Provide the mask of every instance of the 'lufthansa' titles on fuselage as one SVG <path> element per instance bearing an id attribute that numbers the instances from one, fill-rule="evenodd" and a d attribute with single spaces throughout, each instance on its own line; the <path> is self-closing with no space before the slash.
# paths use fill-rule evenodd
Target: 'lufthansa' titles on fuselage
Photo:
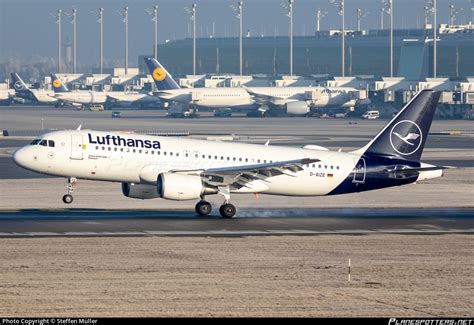
<path id="1" fill-rule="evenodd" d="M 103 136 L 97 136 L 99 135 L 94 136 L 90 133 L 88 133 L 88 139 L 90 144 L 109 145 L 121 146 L 128 147 L 136 148 L 161 149 L 160 141 L 154 140 L 147 140 L 127 138 L 122 137 L 118 135 L 110 135 L 110 134 Z"/>

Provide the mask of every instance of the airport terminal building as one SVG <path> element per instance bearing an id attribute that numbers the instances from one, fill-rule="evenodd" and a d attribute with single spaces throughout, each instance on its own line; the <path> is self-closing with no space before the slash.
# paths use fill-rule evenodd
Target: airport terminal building
<path id="1" fill-rule="evenodd" d="M 323 31 L 311 36 L 294 36 L 293 69 L 295 75 L 304 76 L 341 76 L 341 39 L 339 31 Z M 373 30 L 366 32 L 347 32 L 345 40 L 346 64 L 346 76 L 365 75 L 377 78 L 390 75 L 390 43 L 389 30 Z M 394 31 L 394 75 L 413 80 L 419 80 L 432 76 L 432 29 L 404 29 Z M 243 73 L 247 75 L 265 75 L 269 77 L 289 74 L 289 37 L 243 37 Z M 465 32 L 438 34 L 437 50 L 438 56 L 438 77 L 464 78 L 474 75 L 474 61 L 471 56 L 474 51 L 474 33 L 472 28 Z M 222 38 L 198 38 L 196 42 L 196 74 L 239 74 L 239 39 L 235 37 Z M 192 37 L 160 44 L 158 50 L 159 59 L 175 76 L 192 74 Z M 147 73 L 142 55 L 138 61 L 140 73 Z"/>

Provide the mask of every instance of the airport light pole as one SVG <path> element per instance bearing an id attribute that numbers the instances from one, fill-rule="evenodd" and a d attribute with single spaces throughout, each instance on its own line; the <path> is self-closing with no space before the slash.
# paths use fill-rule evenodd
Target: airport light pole
<path id="1" fill-rule="evenodd" d="M 152 15 L 152 22 L 154 22 L 154 45 L 153 49 L 154 57 L 157 61 L 158 57 L 157 58 L 158 43 L 157 37 L 158 29 L 158 6 L 156 5 L 152 8 L 154 9 L 148 9 L 144 10 L 149 14 Z"/>
<path id="2" fill-rule="evenodd" d="M 429 18 L 431 14 L 430 9 L 428 6 L 424 6 L 424 19 L 425 17 L 424 22 L 425 24 L 424 29 L 426 30 L 427 27 L 429 22 Z"/>
<path id="3" fill-rule="evenodd" d="M 74 8 L 73 7 L 72 12 L 70 15 L 67 15 L 71 18 L 71 22 L 73 26 L 73 72 L 75 75 L 76 71 L 76 44 L 77 46 L 76 37 L 77 33 L 76 35 L 77 14 L 77 10 Z"/>
<path id="4" fill-rule="evenodd" d="M 316 12 L 316 31 L 319 32 L 320 30 L 320 23 L 321 19 L 325 17 L 327 14 L 327 12 L 323 12 L 318 8 Z"/>
<path id="5" fill-rule="evenodd" d="M 456 17 L 458 13 L 463 10 L 463 8 L 457 9 L 455 7 L 452 3 L 450 6 L 449 4 L 450 12 L 450 24 L 451 26 L 455 25 Z"/>
<path id="6" fill-rule="evenodd" d="M 388 0 L 388 2 L 389 8 L 388 13 L 390 16 L 390 77 L 393 77 L 394 66 L 393 61 L 394 63 L 393 50 L 394 50 L 393 43 L 393 4 L 392 0 Z"/>
<path id="7" fill-rule="evenodd" d="M 357 12 L 357 22 L 358 30 L 360 33 L 361 29 L 361 20 L 367 16 L 368 12 L 364 12 L 361 8 L 358 8 L 356 12 Z"/>
<path id="8" fill-rule="evenodd" d="M 239 71 L 240 75 L 243 75 L 243 46 L 242 42 L 243 38 L 243 10 L 242 12 L 243 6 L 243 1 L 239 1 L 237 5 L 238 6 L 230 5 L 230 6 L 237 14 L 236 16 L 239 20 Z"/>
<path id="9" fill-rule="evenodd" d="M 437 76 L 437 0 L 428 0 L 428 7 L 429 11 L 433 16 L 433 77 L 436 78 Z"/>
<path id="10" fill-rule="evenodd" d="M 383 5 L 380 10 L 380 29 L 383 30 L 384 28 L 384 22 L 385 8 Z"/>
<path id="11" fill-rule="evenodd" d="M 103 10 L 104 10 L 103 8 L 99 8 L 98 21 L 100 28 L 100 56 L 99 60 L 100 70 L 100 74 L 103 74 Z"/>
<path id="12" fill-rule="evenodd" d="M 287 15 L 286 15 L 289 19 L 289 29 L 290 49 L 290 71 L 289 75 L 293 77 L 293 6 L 294 0 L 288 0 L 288 5 L 281 3 L 282 7 L 286 9 L 287 9 Z"/>
<path id="13" fill-rule="evenodd" d="M 196 9 L 197 5 L 196 4 L 192 4 L 191 9 L 187 7 L 184 8 L 186 12 L 187 12 L 191 15 L 190 18 L 192 20 L 193 24 L 193 75 L 196 75 Z"/>
<path id="14" fill-rule="evenodd" d="M 62 27 L 61 22 L 62 10 L 60 9 L 57 10 L 56 19 L 56 23 L 58 26 L 58 73 L 61 73 L 61 58 L 61 29 Z"/>
<path id="15" fill-rule="evenodd" d="M 341 39 L 341 76 L 345 78 L 345 5 L 344 0 L 330 0 L 330 2 L 336 5 L 338 9 L 338 13 L 342 18 Z"/>
<path id="16" fill-rule="evenodd" d="M 124 21 L 125 27 L 125 75 L 128 75 L 128 6 L 125 6 L 124 9 L 123 14 L 122 12 L 118 12 L 118 13 L 122 18 L 123 23 Z"/>
<path id="17" fill-rule="evenodd" d="M 125 75 L 128 75 L 128 7 L 126 7 L 128 6 L 124 7 L 124 14 L 125 32 Z"/>
<path id="18" fill-rule="evenodd" d="M 390 77 L 393 77 L 394 68 L 393 61 L 394 61 L 393 54 L 393 0 L 384 0 L 383 5 L 384 3 L 385 8 L 385 12 L 389 15 L 390 15 Z"/>
<path id="19" fill-rule="evenodd" d="M 455 17 L 455 8 L 453 4 L 451 4 L 450 6 L 449 4 L 450 14 L 450 24 L 451 26 L 454 25 Z"/>

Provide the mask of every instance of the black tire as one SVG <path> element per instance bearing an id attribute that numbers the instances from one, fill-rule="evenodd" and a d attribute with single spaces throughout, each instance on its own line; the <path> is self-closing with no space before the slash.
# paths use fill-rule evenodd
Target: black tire
<path id="1" fill-rule="evenodd" d="M 212 210 L 212 206 L 209 202 L 203 201 L 201 201 L 196 204 L 195 209 L 196 213 L 200 215 L 201 216 L 206 216 L 210 214 Z"/>
<path id="2" fill-rule="evenodd" d="M 235 216 L 236 212 L 236 207 L 233 205 L 229 203 L 230 204 L 225 204 L 220 207 L 219 211 L 222 217 L 225 218 L 231 218 Z"/>
<path id="3" fill-rule="evenodd" d="M 71 204 L 73 202 L 73 198 L 72 195 L 71 195 L 68 194 L 64 195 L 62 199 L 65 204 Z"/>

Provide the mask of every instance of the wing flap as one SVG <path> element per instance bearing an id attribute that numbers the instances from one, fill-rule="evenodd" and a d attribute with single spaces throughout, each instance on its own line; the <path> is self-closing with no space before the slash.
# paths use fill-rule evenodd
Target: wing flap
<path id="1" fill-rule="evenodd" d="M 284 161 L 258 164 L 223 167 L 206 169 L 186 170 L 173 170 L 169 172 L 192 174 L 195 175 L 200 175 L 203 181 L 212 186 L 230 186 L 237 189 L 244 187 L 253 188 L 253 184 L 260 182 L 269 183 L 268 178 L 284 174 L 289 176 L 296 177 L 296 172 L 303 170 L 303 166 L 311 163 L 318 162 L 320 159 L 304 158 L 303 159 L 299 159 Z"/>

